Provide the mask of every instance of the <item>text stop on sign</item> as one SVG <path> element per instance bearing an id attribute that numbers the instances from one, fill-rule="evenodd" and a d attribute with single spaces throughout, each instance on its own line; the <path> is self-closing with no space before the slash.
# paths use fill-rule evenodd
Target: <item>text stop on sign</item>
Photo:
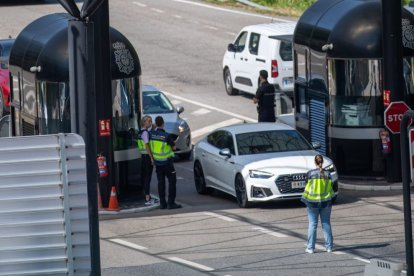
<path id="1" fill-rule="evenodd" d="M 400 101 L 398 102 L 392 102 L 387 108 L 384 113 L 384 116 L 385 126 L 394 134 L 400 133 L 400 126 L 404 113 L 410 109 L 406 104 L 405 102 Z"/>

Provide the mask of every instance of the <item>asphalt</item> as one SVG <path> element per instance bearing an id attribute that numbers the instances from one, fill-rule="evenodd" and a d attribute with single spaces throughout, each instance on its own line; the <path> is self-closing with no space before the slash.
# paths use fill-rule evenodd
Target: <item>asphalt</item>
<path id="1" fill-rule="evenodd" d="M 400 182 L 394 183 L 388 183 L 385 179 L 380 179 L 358 180 L 349 179 L 347 180 L 339 180 L 339 189 L 361 191 L 389 191 L 402 190 L 404 185 Z M 120 210 L 118 211 L 111 211 L 104 209 L 99 209 L 99 216 L 102 217 L 108 216 L 130 214 L 143 212 L 147 212 L 152 210 L 159 209 L 159 202 L 151 206 L 144 206 L 144 198 L 137 198 L 134 200 L 130 200 L 126 202 L 122 202 L 119 204 Z M 151 197 L 158 199 L 156 195 L 152 194 Z M 414 187 L 413 183 L 410 183 L 410 187 Z"/>

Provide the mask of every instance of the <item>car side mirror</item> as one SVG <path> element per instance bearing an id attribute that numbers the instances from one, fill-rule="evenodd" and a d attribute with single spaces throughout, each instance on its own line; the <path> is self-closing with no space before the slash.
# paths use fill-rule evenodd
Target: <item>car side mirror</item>
<path id="1" fill-rule="evenodd" d="M 227 50 L 230 52 L 236 52 L 236 46 L 235 48 L 234 44 L 230 43 L 231 44 L 228 44 Z"/>
<path id="2" fill-rule="evenodd" d="M 318 142 L 312 142 L 312 147 L 315 149 L 320 149 L 321 148 L 321 144 Z"/>
<path id="3" fill-rule="evenodd" d="M 220 156 L 221 155 L 224 156 L 231 157 L 231 154 L 230 149 L 226 148 L 219 151 Z"/>
<path id="4" fill-rule="evenodd" d="M 176 109 L 178 114 L 180 114 L 184 111 L 184 107 L 182 106 L 178 106 Z"/>

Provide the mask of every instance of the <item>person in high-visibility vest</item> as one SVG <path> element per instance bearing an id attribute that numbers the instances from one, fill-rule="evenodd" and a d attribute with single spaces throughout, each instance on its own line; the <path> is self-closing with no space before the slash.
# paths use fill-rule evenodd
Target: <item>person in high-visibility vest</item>
<path id="1" fill-rule="evenodd" d="M 151 132 L 150 142 L 150 146 L 155 165 L 158 182 L 158 189 L 160 204 L 160 209 L 175 209 L 183 207 L 175 202 L 176 192 L 176 173 L 173 162 L 175 145 L 174 137 L 164 130 L 164 119 L 160 116 L 155 117 L 156 130 Z M 167 177 L 169 186 L 168 193 L 168 202 L 166 201 L 165 196 L 166 184 L 165 179 Z"/>
<path id="2" fill-rule="evenodd" d="M 308 233 L 307 246 L 305 251 L 308 253 L 314 253 L 316 240 L 317 231 L 318 217 L 320 216 L 322 225 L 325 243 L 326 252 L 332 252 L 333 248 L 333 238 L 330 220 L 333 200 L 334 200 L 335 196 L 332 185 L 332 181 L 330 173 L 322 168 L 324 161 L 322 155 L 316 155 L 314 160 L 315 164 L 318 168 L 308 172 L 307 181 L 301 200 L 301 201 L 305 203 L 307 207 L 308 218 L 309 222 Z"/>
<path id="3" fill-rule="evenodd" d="M 145 206 L 152 206 L 156 201 L 152 199 L 150 195 L 150 186 L 153 169 L 154 162 L 150 148 L 149 144 L 150 140 L 150 133 L 152 130 L 152 118 L 149 116 L 144 116 L 141 120 L 141 128 L 138 134 L 138 138 L 137 142 L 138 150 L 141 154 L 141 182 L 144 188 L 145 200 Z"/>

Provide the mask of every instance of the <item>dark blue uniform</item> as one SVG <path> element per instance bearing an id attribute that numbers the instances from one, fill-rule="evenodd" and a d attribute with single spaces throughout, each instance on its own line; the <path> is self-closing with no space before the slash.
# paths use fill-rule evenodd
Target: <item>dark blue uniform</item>
<path id="1" fill-rule="evenodd" d="M 258 108 L 257 106 L 258 114 L 258 122 L 274 122 L 276 121 L 275 114 L 275 90 L 274 86 L 270 84 L 267 81 L 262 83 L 260 87 L 258 89 L 255 96 L 258 100 Z"/>

